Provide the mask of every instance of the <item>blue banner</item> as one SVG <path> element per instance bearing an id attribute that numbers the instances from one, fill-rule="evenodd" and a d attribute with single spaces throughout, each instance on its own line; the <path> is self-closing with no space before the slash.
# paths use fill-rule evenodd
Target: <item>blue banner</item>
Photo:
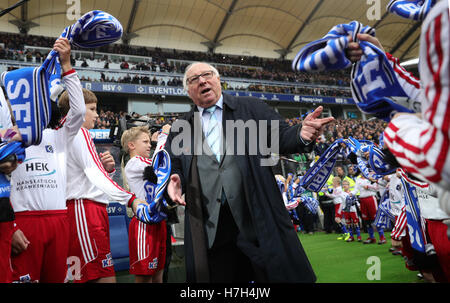
<path id="1" fill-rule="evenodd" d="M 82 87 L 88 89 L 94 92 L 104 92 L 128 94 L 157 95 L 180 96 L 188 96 L 183 87 L 158 86 L 116 83 L 92 82 L 82 81 Z M 285 94 L 279 94 L 259 92 L 224 90 L 225 93 L 235 96 L 240 96 L 255 97 L 260 99 L 269 101 L 286 102 L 311 103 L 330 104 L 344 104 L 355 105 L 353 98 L 341 97 L 304 96 L 303 95 Z"/>
<path id="2" fill-rule="evenodd" d="M 90 129 L 89 131 L 92 138 L 95 143 L 112 143 L 113 141 L 113 140 L 109 138 L 110 129 Z"/>

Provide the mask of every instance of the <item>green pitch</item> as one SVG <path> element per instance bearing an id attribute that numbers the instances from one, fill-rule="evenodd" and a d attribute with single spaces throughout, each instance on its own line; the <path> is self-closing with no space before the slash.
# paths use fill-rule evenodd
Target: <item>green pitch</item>
<path id="1" fill-rule="evenodd" d="M 383 245 L 373 244 L 365 244 L 356 241 L 348 243 L 342 240 L 337 240 L 338 235 L 334 234 L 316 233 L 312 235 L 299 233 L 299 237 L 308 257 L 317 276 L 317 283 L 414 283 L 418 282 L 423 283 L 417 277 L 417 272 L 406 269 L 403 257 L 393 255 L 388 250 L 390 247 L 390 238 L 389 233 L 386 233 L 387 243 Z M 367 234 L 362 233 L 362 240 L 367 239 Z M 377 233 L 376 237 L 378 241 Z"/>

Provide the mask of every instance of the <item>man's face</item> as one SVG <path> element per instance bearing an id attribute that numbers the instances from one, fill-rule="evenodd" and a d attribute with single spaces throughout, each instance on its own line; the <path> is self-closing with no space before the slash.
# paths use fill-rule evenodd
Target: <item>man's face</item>
<path id="1" fill-rule="evenodd" d="M 337 175 L 340 176 L 344 176 L 344 171 L 342 167 L 337 167 L 336 170 Z"/>
<path id="2" fill-rule="evenodd" d="M 221 90 L 220 78 L 213 73 L 212 77 L 208 78 L 209 74 L 196 78 L 192 78 L 213 71 L 210 65 L 203 63 L 193 65 L 186 74 L 187 78 L 187 84 L 188 88 L 187 90 L 189 97 L 193 100 L 194 104 L 203 108 L 207 108 L 213 106 L 219 99 L 222 93 Z M 191 79 L 196 79 L 191 81 Z"/>
<path id="3" fill-rule="evenodd" d="M 354 174 L 354 170 L 352 166 L 351 165 L 348 169 L 348 171 L 349 175 L 353 175 Z"/>

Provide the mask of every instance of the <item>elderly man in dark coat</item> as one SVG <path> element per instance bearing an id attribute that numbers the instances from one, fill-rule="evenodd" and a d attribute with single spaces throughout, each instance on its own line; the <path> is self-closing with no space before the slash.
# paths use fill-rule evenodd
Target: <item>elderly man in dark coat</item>
<path id="1" fill-rule="evenodd" d="M 219 75 L 216 69 L 209 64 L 197 62 L 187 67 L 183 81 L 189 96 L 195 104 L 191 112 L 173 124 L 165 146 L 172 159 L 172 170 L 167 192 L 173 201 L 186 206 L 185 221 L 185 241 L 187 282 L 313 282 L 317 279 L 292 225 L 270 166 L 270 153 L 288 154 L 310 152 L 313 148 L 315 139 L 321 134 L 323 126 L 334 119 L 332 117 L 319 119 L 323 107 L 318 108 L 304 119 L 303 124 L 290 127 L 278 114 L 262 101 L 254 98 L 238 97 L 222 94 Z"/>

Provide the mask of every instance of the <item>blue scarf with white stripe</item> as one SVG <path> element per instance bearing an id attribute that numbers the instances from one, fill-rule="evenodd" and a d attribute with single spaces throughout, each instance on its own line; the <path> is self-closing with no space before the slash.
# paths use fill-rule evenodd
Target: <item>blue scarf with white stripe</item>
<path id="1" fill-rule="evenodd" d="M 156 224 L 166 219 L 167 215 L 164 211 L 165 207 L 167 207 L 167 202 L 163 195 L 168 184 L 171 170 L 171 162 L 170 157 L 167 151 L 162 149 L 153 155 L 152 165 L 157 178 L 157 182 L 156 184 L 146 181 L 144 186 L 146 194 L 146 200 L 148 204 L 139 204 L 136 212 L 136 216 L 140 221 L 151 224 Z"/>
<path id="2" fill-rule="evenodd" d="M 321 191 L 332 172 L 336 162 L 338 154 L 344 152 L 347 154 L 352 153 L 356 155 L 359 169 L 366 178 L 371 178 L 378 179 L 385 175 L 393 173 L 396 169 L 388 164 L 384 159 L 384 153 L 370 141 L 366 140 L 357 140 L 351 137 L 348 139 L 338 139 L 331 145 L 328 148 L 306 173 L 300 182 L 300 186 L 311 191 L 316 192 Z M 369 152 L 369 160 L 365 159 L 363 155 L 367 152 Z M 347 147 L 342 147 L 340 143 L 344 143 Z"/>
<path id="3" fill-rule="evenodd" d="M 356 38 L 358 33 L 368 34 L 375 37 L 375 29 L 368 26 L 364 26 L 355 20 L 347 24 L 340 24 L 332 28 L 329 33 L 321 39 L 310 43 L 301 49 L 295 57 L 292 63 L 292 68 L 297 71 L 313 72 L 327 70 L 344 69 L 351 66 L 351 89 L 353 98 L 360 110 L 368 114 L 372 114 L 381 119 L 388 121 L 395 112 L 407 112 L 412 113 L 412 110 L 400 104 L 399 100 L 404 104 L 408 104 L 409 97 L 398 81 L 397 76 L 390 64 L 384 52 L 372 44 L 366 41 L 360 41 Z M 359 43 L 363 53 L 361 60 L 353 64 L 346 56 L 345 51 L 349 42 L 347 37 L 352 35 L 352 40 Z"/>
<path id="4" fill-rule="evenodd" d="M 426 231 L 424 220 L 421 216 L 419 203 L 415 185 L 411 183 L 408 179 L 404 177 L 406 173 L 402 172 L 401 182 L 404 189 L 404 193 L 405 205 L 408 231 L 412 247 L 416 250 L 420 252 L 425 253 L 426 238 L 425 237 L 425 229 Z"/>
<path id="5" fill-rule="evenodd" d="M 0 139 L 0 163 L 8 161 L 16 161 L 21 164 L 25 158 L 25 149 L 22 142 L 14 141 L 10 141 L 17 133 L 9 128 Z M 10 182 L 8 177 L 4 174 L 0 172 L 0 198 L 9 198 L 10 194 Z M 1 90 L 0 94 L 2 94 Z"/>
<path id="6" fill-rule="evenodd" d="M 1 76 L 1 82 L 5 87 L 10 102 L 25 146 L 38 145 L 42 139 L 42 132 L 47 126 L 51 118 L 51 111 L 52 101 L 56 102 L 58 95 L 62 92 L 61 79 L 61 70 L 58 53 L 52 50 L 47 57 L 41 66 L 36 68 L 24 68 L 8 72 L 4 72 Z M 66 28 L 61 35 L 69 40 L 73 46 L 74 45 L 85 48 L 92 48 L 111 43 L 120 39 L 123 31 L 122 27 L 119 21 L 112 16 L 102 11 L 95 10 L 87 13 L 80 18 L 76 23 Z"/>
<path id="7" fill-rule="evenodd" d="M 390 228 L 393 222 L 395 222 L 395 217 L 392 213 L 391 209 L 391 205 L 389 199 L 389 190 L 386 190 L 381 198 L 380 203 L 377 210 L 376 216 L 374 222 L 375 226 L 379 229 L 385 229 Z"/>
<path id="8" fill-rule="evenodd" d="M 426 16 L 436 2 L 436 0 L 391 0 L 386 8 L 388 12 L 392 13 L 404 18 L 411 19 L 416 21 L 420 21 L 424 20 Z"/>

